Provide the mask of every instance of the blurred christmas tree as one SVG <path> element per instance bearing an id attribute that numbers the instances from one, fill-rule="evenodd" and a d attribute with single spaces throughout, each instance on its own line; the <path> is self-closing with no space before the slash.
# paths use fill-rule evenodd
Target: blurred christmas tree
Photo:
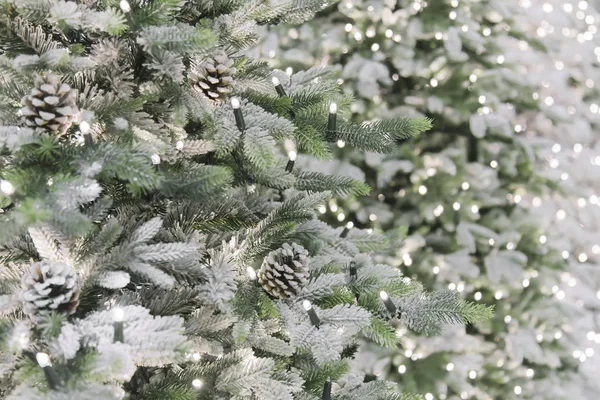
<path id="1" fill-rule="evenodd" d="M 387 151 L 403 140 L 430 128 L 429 118 L 396 118 L 370 123 L 352 123 L 343 118 L 350 98 L 341 94 L 330 69 L 317 67 L 289 75 L 240 54 L 258 41 L 257 26 L 281 22 L 302 23 L 328 4 L 321 0 L 272 3 L 264 1 L 117 1 L 87 2 L 19 0 L 1 3 L 0 42 L 0 262 L 0 396 L 9 399 L 299 399 L 415 399 L 419 396 L 395 393 L 390 382 L 365 381 L 363 373 L 350 369 L 361 336 L 393 349 L 397 343 L 396 324 L 427 333 L 437 333 L 443 323 L 482 321 L 491 316 L 489 307 L 464 301 L 456 292 L 428 292 L 390 266 L 375 263 L 363 252 L 383 247 L 383 237 L 366 230 L 333 228 L 315 218 L 315 210 L 332 199 L 369 193 L 368 185 L 359 180 L 300 168 L 295 159 L 330 156 L 332 143 L 341 140 L 367 151 Z"/>
<path id="2" fill-rule="evenodd" d="M 476 302 L 495 303 L 497 311 L 492 321 L 448 330 L 439 338 L 418 337 L 401 329 L 402 345 L 394 352 L 365 352 L 362 366 L 371 373 L 394 379 L 402 388 L 425 393 L 427 399 L 591 399 L 597 397 L 598 350 L 598 305 L 599 203 L 597 195 L 600 150 L 592 133 L 600 121 L 597 89 L 600 55 L 596 24 L 599 17 L 589 2 L 537 1 L 404 0 L 398 1 L 345 0 L 309 24 L 272 30 L 258 49 L 279 68 L 301 68 L 305 65 L 339 65 L 344 86 L 359 98 L 350 106 L 357 119 L 376 119 L 392 116 L 426 116 L 435 119 L 434 130 L 384 155 L 351 151 L 342 140 L 336 153 L 339 162 L 326 165 L 313 161 L 309 166 L 366 180 L 374 189 L 371 197 L 333 203 L 323 211 L 325 220 L 382 231 L 399 242 L 393 253 L 381 254 L 382 259 L 434 288 L 457 290 Z"/>

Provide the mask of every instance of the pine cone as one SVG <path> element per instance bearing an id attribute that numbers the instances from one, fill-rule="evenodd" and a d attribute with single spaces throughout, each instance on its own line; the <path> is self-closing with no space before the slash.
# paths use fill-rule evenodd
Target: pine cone
<path id="1" fill-rule="evenodd" d="M 58 75 L 49 75 L 45 77 L 36 77 L 35 81 L 35 85 L 30 94 L 23 97 L 20 103 L 24 106 L 20 111 L 26 126 L 34 128 L 37 132 L 47 132 L 54 133 L 58 135 L 64 135 L 71 125 L 74 117 L 77 113 L 78 109 L 75 103 L 75 93 L 68 84 L 61 83 Z"/>
<path id="2" fill-rule="evenodd" d="M 66 315 L 72 314 L 75 310 L 78 304 L 79 289 L 77 285 L 77 277 L 74 271 L 68 264 L 61 262 L 45 260 L 32 265 L 30 271 L 21 278 L 22 298 L 25 303 L 24 309 L 32 316 L 40 314 L 48 313 L 54 310 Z"/>
<path id="3" fill-rule="evenodd" d="M 259 282 L 265 291 L 274 297 L 282 299 L 295 296 L 307 283 L 309 274 L 308 265 L 308 251 L 299 245 L 294 243 L 290 244 L 285 243 L 280 249 L 271 252 L 264 260 L 258 275 Z"/>
<path id="4" fill-rule="evenodd" d="M 234 61 L 224 52 L 220 52 L 212 58 L 208 58 L 199 63 L 193 65 L 189 74 L 189 79 L 193 88 L 204 95 L 205 97 L 214 102 L 218 102 L 223 101 L 232 90 L 234 80 L 233 77 L 237 70 L 233 67 Z"/>

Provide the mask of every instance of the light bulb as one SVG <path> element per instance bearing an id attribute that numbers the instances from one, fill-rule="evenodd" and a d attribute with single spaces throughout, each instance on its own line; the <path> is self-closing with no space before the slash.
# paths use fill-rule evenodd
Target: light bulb
<path id="1" fill-rule="evenodd" d="M 87 121 L 83 121 L 79 124 L 79 128 L 81 132 L 85 134 L 85 133 L 89 132 L 90 128 L 90 126 L 88 122 Z"/>
<path id="2" fill-rule="evenodd" d="M 329 107 L 329 112 L 333 114 L 337 113 L 337 104 L 335 103 L 331 103 Z"/>
<path id="3" fill-rule="evenodd" d="M 48 355 L 48 354 L 41 352 L 40 352 L 36 354 L 36 360 L 40 366 L 41 367 L 43 368 L 52 366 L 52 364 Z"/>
<path id="4" fill-rule="evenodd" d="M 240 108 L 240 102 L 238 98 L 234 97 L 232 98 L 231 99 L 231 104 L 234 109 L 236 109 Z"/>
<path id="5" fill-rule="evenodd" d="M 380 291 L 380 298 L 384 301 L 388 300 L 389 298 L 388 293 L 384 291 Z"/>
<path id="6" fill-rule="evenodd" d="M 277 77 L 273 76 L 275 77 L 272 77 L 272 81 L 275 86 L 279 86 L 280 85 L 280 81 Z"/>
<path id="7" fill-rule="evenodd" d="M 131 7 L 128 1 L 126 0 L 121 0 L 119 4 L 120 7 L 123 12 L 127 13 L 131 11 Z"/>
<path id="8" fill-rule="evenodd" d="M 303 302 L 303 306 L 306 311 L 310 310 L 311 308 L 312 310 L 312 305 L 310 301 L 308 300 L 304 300 Z"/>
<path id="9" fill-rule="evenodd" d="M 124 316 L 125 314 L 123 309 L 119 307 L 115 307 L 117 308 L 113 308 L 113 320 L 116 322 L 120 322 L 124 320 Z"/>
<path id="10" fill-rule="evenodd" d="M 8 181 L 4 180 L 0 180 L 0 192 L 4 193 L 6 195 L 12 195 L 15 191 L 15 189 L 13 185 Z"/>
<path id="11" fill-rule="evenodd" d="M 161 160 L 160 156 L 158 154 L 154 154 L 151 156 L 151 160 L 154 165 L 156 165 L 160 164 Z"/>
<path id="12" fill-rule="evenodd" d="M 256 271 L 251 267 L 248 267 L 247 270 L 247 274 L 250 280 L 255 280 L 257 277 Z"/>
<path id="13" fill-rule="evenodd" d="M 203 385 L 203 384 L 202 380 L 198 379 L 194 379 L 192 382 L 192 386 L 196 389 L 200 389 Z"/>
<path id="14" fill-rule="evenodd" d="M 288 152 L 288 156 L 290 161 L 295 161 L 297 157 L 297 155 L 296 151 L 293 150 Z"/>

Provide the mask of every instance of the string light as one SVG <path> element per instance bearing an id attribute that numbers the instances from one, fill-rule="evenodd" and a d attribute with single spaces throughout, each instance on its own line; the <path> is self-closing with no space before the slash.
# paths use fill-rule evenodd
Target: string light
<path id="1" fill-rule="evenodd" d="M 398 367 L 398 371 L 400 374 L 404 374 L 405 373 L 407 369 L 405 365 L 404 366 L 403 364 Z"/>
<path id="2" fill-rule="evenodd" d="M 418 190 L 419 194 L 424 195 L 428 192 L 426 191 L 428 191 L 426 186 L 422 185 L 420 186 L 419 186 Z"/>
<path id="3" fill-rule="evenodd" d="M 1 192 L 6 195 L 10 195 L 14 194 L 15 190 L 14 186 L 9 181 L 0 179 L 0 192 Z"/>
<path id="4" fill-rule="evenodd" d="M 195 379 L 192 381 L 192 385 L 194 389 L 198 389 L 202 388 L 203 384 L 203 381 L 199 379 Z"/>
<path id="5" fill-rule="evenodd" d="M 121 0 L 119 4 L 120 9 L 125 13 L 127 13 L 131 11 L 131 7 L 128 1 L 126 0 Z"/>

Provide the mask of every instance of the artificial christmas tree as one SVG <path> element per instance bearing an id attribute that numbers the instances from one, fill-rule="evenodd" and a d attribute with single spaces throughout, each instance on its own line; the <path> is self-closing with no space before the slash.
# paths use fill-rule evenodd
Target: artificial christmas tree
<path id="1" fill-rule="evenodd" d="M 360 334 L 391 348 L 398 341 L 385 306 L 391 302 L 402 310 L 402 300 L 411 299 L 401 317 L 436 331 L 440 323 L 488 319 L 491 309 L 456 298 L 443 301 L 389 266 L 374 263 L 365 253 L 383 245 L 382 236 L 356 228 L 343 233 L 316 219 L 315 210 L 336 196 L 363 194 L 369 189 L 359 180 L 305 170 L 294 163 L 308 154 L 324 158 L 331 154 L 331 140 L 345 140 L 359 148 L 379 151 L 431 127 L 427 118 L 398 118 L 372 124 L 347 122 L 342 110 L 348 102 L 328 68 L 315 68 L 289 75 L 240 54 L 258 40 L 256 26 L 274 21 L 303 22 L 328 3 L 296 0 L 274 6 L 270 2 L 204 1 L 37 2 L 19 1 L 1 3 L 0 108 L 0 208 L 0 312 L 0 392 L 6 399 L 267 399 L 414 399 L 414 395 L 394 393 L 391 382 L 366 382 L 362 373 L 349 369 Z M 56 76 L 76 92 L 77 124 L 64 129 L 64 140 L 43 129 L 32 129 L 21 122 L 18 101 L 37 87 L 36 76 Z M 288 283 L 303 280 L 291 298 L 273 299 L 257 282 L 256 270 L 266 258 L 273 278 L 278 266 L 294 264 Z M 215 92 L 225 101 L 210 101 L 189 78 L 203 61 L 210 73 L 216 59 L 215 71 L 226 74 L 235 66 L 235 86 Z M 78 304 L 73 314 L 33 309 L 35 319 L 22 315 L 23 301 L 71 301 L 74 280 L 65 264 L 77 275 Z M 21 288 L 21 275 L 32 264 L 57 276 L 26 277 Z M 341 108 L 335 124 L 327 124 L 333 103 Z M 225 52 L 235 59 L 234 64 L 214 56 Z M 220 78 L 208 74 L 206 86 Z M 291 252 L 292 261 L 278 257 Z M 380 299 L 380 292 L 386 292 L 386 305 Z"/>
<path id="2" fill-rule="evenodd" d="M 337 164 L 306 163 L 307 167 L 322 168 L 365 179 L 374 189 L 372 197 L 333 203 L 321 210 L 329 223 L 339 222 L 386 232 L 399 243 L 394 252 L 382 254 L 380 258 L 424 282 L 430 288 L 455 290 L 476 301 L 497 304 L 493 321 L 446 331 L 441 338 L 415 337 L 401 328 L 402 345 L 394 355 L 371 348 L 362 364 L 372 375 L 392 377 L 401 387 L 424 393 L 431 399 L 519 399 L 588 399 L 596 397 L 598 302 L 596 294 L 599 278 L 593 254 L 597 254 L 597 186 L 588 176 L 596 177 L 593 129 L 598 123 L 598 105 L 594 101 L 599 54 L 594 23 L 599 17 L 588 2 L 518 1 L 411 1 L 383 2 L 347 0 L 324 13 L 311 24 L 268 32 L 259 51 L 279 68 L 302 68 L 307 64 L 339 64 L 344 87 L 358 96 L 351 107 L 359 120 L 396 116 L 427 116 L 435 119 L 434 131 L 385 155 L 353 152 L 340 141 Z"/>

